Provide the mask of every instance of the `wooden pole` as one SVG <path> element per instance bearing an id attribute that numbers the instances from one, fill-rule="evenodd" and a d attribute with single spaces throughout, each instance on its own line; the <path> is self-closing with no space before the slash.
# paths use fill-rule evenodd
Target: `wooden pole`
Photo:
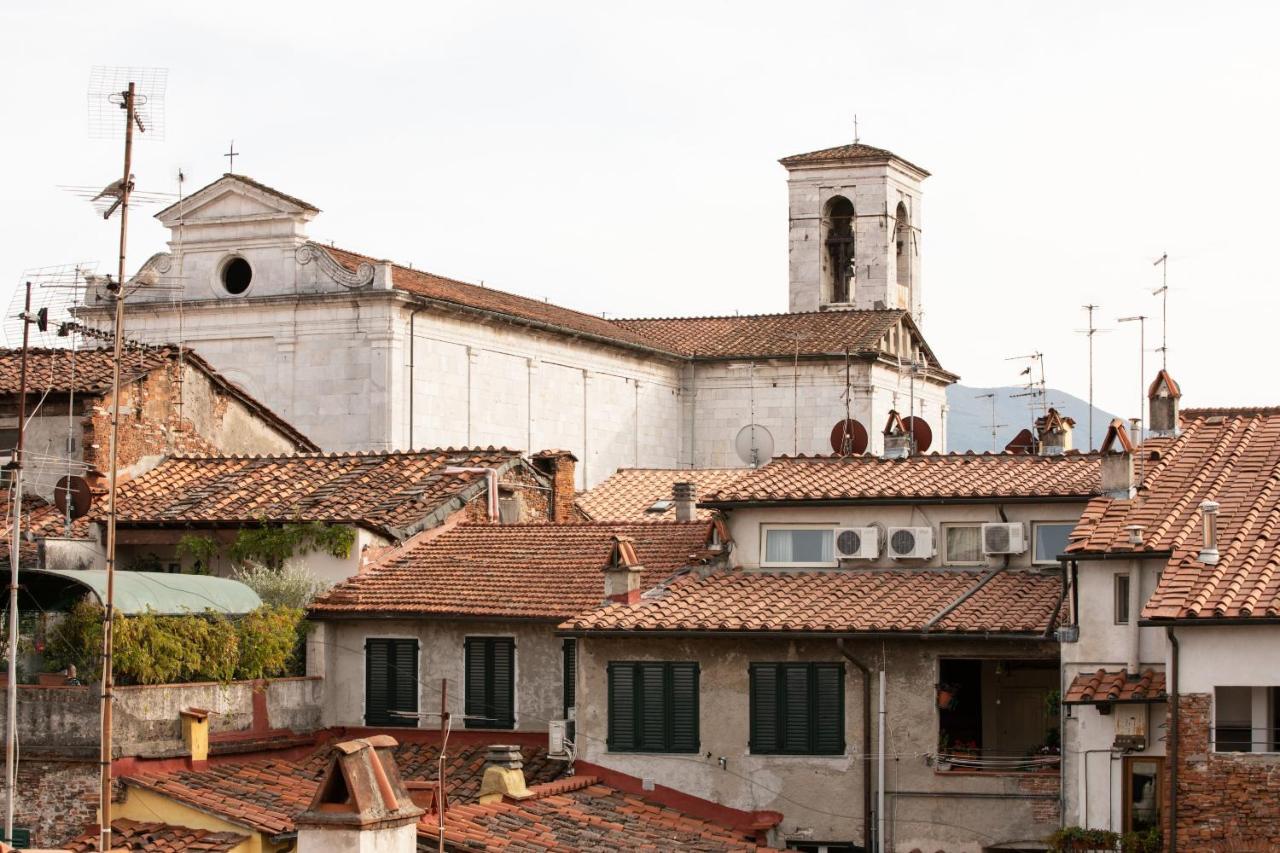
<path id="1" fill-rule="evenodd" d="M 441 679 L 441 741 L 439 754 L 437 803 L 438 821 L 438 853 L 444 853 L 445 847 L 445 817 L 446 789 L 445 765 L 446 759 L 445 751 L 449 733 L 449 714 L 447 710 L 447 679 Z"/>
<path id="2" fill-rule="evenodd" d="M 15 816 L 17 760 L 16 752 L 17 732 L 17 667 L 19 624 L 18 604 L 21 512 L 23 497 L 23 458 L 26 411 L 27 363 L 29 344 L 29 317 L 31 309 L 32 284 L 26 283 L 25 305 L 22 317 L 23 335 L 18 403 L 18 436 L 13 458 L 12 524 L 10 534 L 10 577 L 8 625 L 9 629 L 8 646 L 6 750 L 6 810 L 4 828 L 4 840 L 12 845 Z"/>
<path id="3" fill-rule="evenodd" d="M 131 172 L 132 145 L 135 120 L 135 84 L 131 81 L 124 95 L 126 116 L 123 181 L 121 191 L 121 221 L 114 321 L 114 341 L 111 426 L 110 430 L 106 554 L 107 589 L 103 620 L 103 660 L 101 688 L 101 731 L 100 851 L 111 850 L 112 727 L 113 677 L 112 657 L 113 651 L 114 581 L 116 557 L 116 518 L 118 428 L 121 408 L 120 383 L 123 340 L 127 233 Z"/>

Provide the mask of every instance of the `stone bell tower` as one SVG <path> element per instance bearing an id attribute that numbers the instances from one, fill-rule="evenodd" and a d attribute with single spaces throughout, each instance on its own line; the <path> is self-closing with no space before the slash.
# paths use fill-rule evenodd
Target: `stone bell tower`
<path id="1" fill-rule="evenodd" d="M 921 184 L 930 173 L 888 151 L 856 143 L 787 157 L 779 161 L 788 170 L 790 287 L 789 310 L 793 312 L 832 310 L 906 309 L 918 320 L 921 308 Z"/>

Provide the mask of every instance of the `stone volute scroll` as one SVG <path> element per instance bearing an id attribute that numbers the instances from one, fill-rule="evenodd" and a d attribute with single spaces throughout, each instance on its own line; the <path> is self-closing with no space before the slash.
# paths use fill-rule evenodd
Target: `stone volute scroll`
<path id="1" fill-rule="evenodd" d="M 355 271 L 351 271 L 338 262 L 322 246 L 308 241 L 295 250 L 295 257 L 299 264 L 304 266 L 314 261 L 327 276 L 340 285 L 349 289 L 355 289 L 369 286 L 373 282 L 375 275 L 375 266 L 367 261 L 361 262 Z"/>

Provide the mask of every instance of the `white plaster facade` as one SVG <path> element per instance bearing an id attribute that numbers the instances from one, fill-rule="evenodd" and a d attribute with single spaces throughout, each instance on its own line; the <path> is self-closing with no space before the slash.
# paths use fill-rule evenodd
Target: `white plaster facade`
<path id="1" fill-rule="evenodd" d="M 881 358 L 855 357 L 846 376 L 844 355 L 811 352 L 803 358 L 697 360 L 607 337 L 586 335 L 472 306 L 425 299 L 396 283 L 409 272 L 384 261 L 364 263 L 354 272 L 306 238 L 306 226 L 319 210 L 243 177 L 228 175 L 157 215 L 171 231 L 168 253 L 154 255 L 138 273 L 138 281 L 166 283 L 131 295 L 125 322 L 129 337 L 153 342 L 181 340 L 329 451 L 382 450 L 440 446 L 502 445 L 531 452 L 550 447 L 569 449 L 578 457 L 578 485 L 589 488 L 620 467 L 718 467 L 748 465 L 734 443 L 740 431 L 754 422 L 769 431 L 775 453 L 829 454 L 831 429 L 846 415 L 845 384 L 853 390 L 849 412 L 867 427 L 875 453 L 889 408 L 926 417 L 934 429 L 933 451 L 945 451 L 946 375 L 936 370 L 912 376 L 898 366 L 898 357 L 918 351 L 920 343 L 897 339 Z M 831 191 L 848 191 L 865 211 L 901 202 L 918 217 L 920 171 L 894 158 L 887 165 L 810 167 L 792 173 L 792 311 L 819 309 L 813 265 L 803 248 Z M 859 259 L 869 265 L 848 308 L 901 307 L 919 314 L 918 240 L 910 238 L 911 270 L 905 287 L 898 287 L 893 225 L 881 215 L 858 223 Z M 106 324 L 104 304 L 91 292 L 82 313 L 89 322 Z M 228 269 L 246 262 L 253 275 L 244 287 L 228 286 Z"/>

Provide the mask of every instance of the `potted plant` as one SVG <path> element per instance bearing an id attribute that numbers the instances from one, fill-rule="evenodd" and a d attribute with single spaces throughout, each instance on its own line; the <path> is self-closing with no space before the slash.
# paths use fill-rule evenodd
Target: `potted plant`
<path id="1" fill-rule="evenodd" d="M 936 700 L 937 708 L 941 710 L 954 710 L 958 702 L 959 687 L 955 685 L 946 683 L 939 683 L 936 687 Z"/>

